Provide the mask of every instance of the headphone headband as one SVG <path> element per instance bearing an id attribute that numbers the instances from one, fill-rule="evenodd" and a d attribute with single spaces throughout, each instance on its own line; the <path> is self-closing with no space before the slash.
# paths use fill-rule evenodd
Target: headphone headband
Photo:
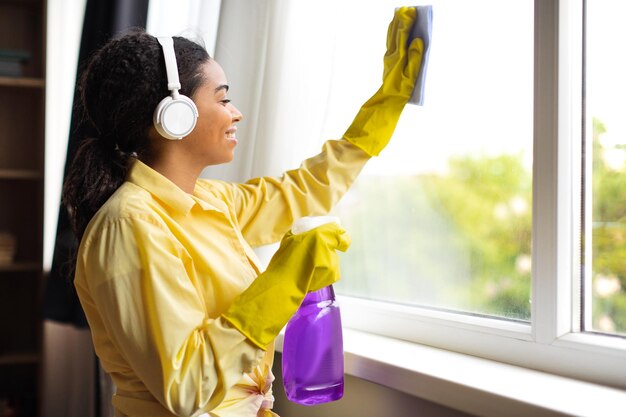
<path id="1" fill-rule="evenodd" d="M 168 89 L 171 93 L 171 95 L 163 99 L 154 111 L 153 120 L 154 127 L 164 138 L 174 140 L 179 140 L 188 135 L 194 129 L 198 115 L 198 111 L 194 102 L 189 98 L 177 92 L 181 88 L 174 48 L 173 38 L 169 37 L 156 37 L 163 51 L 168 83 Z"/>
<path id="2" fill-rule="evenodd" d="M 168 82 L 168 90 L 173 91 L 178 90 L 182 87 L 179 80 L 177 64 L 172 37 L 156 37 L 161 46 L 164 54 L 164 58 Z"/>

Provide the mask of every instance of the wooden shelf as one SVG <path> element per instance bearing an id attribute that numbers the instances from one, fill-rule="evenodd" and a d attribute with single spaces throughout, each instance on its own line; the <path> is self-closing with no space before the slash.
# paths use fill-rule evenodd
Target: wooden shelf
<path id="1" fill-rule="evenodd" d="M 21 179 L 25 180 L 34 179 L 43 179 L 42 173 L 36 170 L 14 169 L 0 169 L 0 179 Z"/>
<path id="2" fill-rule="evenodd" d="M 0 264 L 0 272 L 23 272 L 38 271 L 42 269 L 41 263 L 35 262 L 17 262 L 9 264 Z"/>
<path id="3" fill-rule="evenodd" d="M 14 398 L 18 400 L 13 415 L 21 417 L 43 417 L 45 413 L 41 406 L 42 390 L 43 339 L 42 300 L 44 277 L 41 256 L 43 249 L 45 154 L 46 32 L 47 0 L 0 0 L 0 48 L 5 56 L 28 57 L 20 60 L 20 76 L 0 75 L 0 124 L 2 131 L 0 138 L 0 228 L 9 230 L 16 238 L 17 248 L 13 263 L 0 265 L 0 399 Z"/>
<path id="4" fill-rule="evenodd" d="M 18 5 L 25 6 L 39 6 L 39 0 L 0 0 L 0 4 Z"/>
<path id="5" fill-rule="evenodd" d="M 14 365 L 31 364 L 37 364 L 40 360 L 40 355 L 36 353 L 18 353 L 16 354 L 0 354 L 0 366 Z"/>
<path id="6" fill-rule="evenodd" d="M 43 89 L 45 86 L 45 80 L 42 78 L 16 77 L 12 77 L 0 76 L 0 86 L 16 87 L 23 88 L 39 88 Z"/>

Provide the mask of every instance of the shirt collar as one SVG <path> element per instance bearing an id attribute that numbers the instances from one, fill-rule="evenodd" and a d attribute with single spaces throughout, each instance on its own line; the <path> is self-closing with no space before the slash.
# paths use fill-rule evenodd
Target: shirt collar
<path id="1" fill-rule="evenodd" d="M 128 175 L 127 181 L 136 185 L 144 189 L 177 212 L 186 215 L 196 203 L 195 199 L 165 177 L 139 160 L 135 160 Z"/>

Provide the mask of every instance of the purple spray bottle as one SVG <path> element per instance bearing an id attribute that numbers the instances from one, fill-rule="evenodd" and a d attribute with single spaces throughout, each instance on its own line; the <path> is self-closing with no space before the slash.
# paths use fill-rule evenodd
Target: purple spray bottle
<path id="1" fill-rule="evenodd" d="M 343 344 L 340 312 L 332 286 L 329 286 L 307 294 L 298 310 L 288 323 L 285 330 L 282 357 L 282 367 L 284 386 L 287 397 L 290 401 L 304 405 L 314 405 L 339 400 L 343 395 L 344 377 Z M 338 218 L 330 216 L 320 216 L 318 217 L 305 217 L 296 221 L 291 229 L 293 234 L 301 233 L 326 223 L 333 222 L 339 223 Z"/>

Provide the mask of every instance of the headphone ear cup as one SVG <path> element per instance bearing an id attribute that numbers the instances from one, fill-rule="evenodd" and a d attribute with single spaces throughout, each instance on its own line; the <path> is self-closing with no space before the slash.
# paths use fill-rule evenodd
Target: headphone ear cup
<path id="1" fill-rule="evenodd" d="M 153 115 L 153 123 L 155 128 L 164 138 L 172 140 L 179 140 L 188 135 L 195 127 L 198 115 L 198 111 L 194 102 L 189 98 L 183 95 L 178 95 L 176 99 L 169 96 L 163 99 L 157 106 Z"/>

